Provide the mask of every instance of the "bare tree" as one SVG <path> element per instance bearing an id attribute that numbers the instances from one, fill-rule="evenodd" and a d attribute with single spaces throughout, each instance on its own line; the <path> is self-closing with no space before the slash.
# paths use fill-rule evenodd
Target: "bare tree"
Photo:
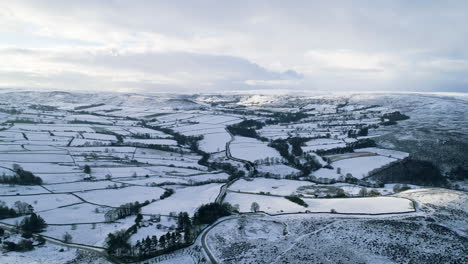
<path id="1" fill-rule="evenodd" d="M 71 243 L 72 241 L 72 236 L 67 232 L 63 235 L 62 240 L 66 243 Z"/>
<path id="2" fill-rule="evenodd" d="M 256 212 L 260 210 L 260 207 L 258 203 L 256 202 L 252 202 L 251 207 L 252 208 L 250 208 L 252 212 Z"/>

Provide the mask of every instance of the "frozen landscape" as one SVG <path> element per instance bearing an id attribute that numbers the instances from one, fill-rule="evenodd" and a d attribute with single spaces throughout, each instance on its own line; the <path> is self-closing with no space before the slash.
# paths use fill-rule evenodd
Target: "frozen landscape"
<path id="1" fill-rule="evenodd" d="M 0 5 L 0 264 L 468 264 L 468 26 L 468 0 L 383 1 L 363 0 L 225 1 L 65 0 L 3 0 Z"/>
<path id="2" fill-rule="evenodd" d="M 292 96 L 243 95 L 161 95 L 110 93 L 35 92 L 2 90 L 0 94 L 0 242 L 3 250 L 0 263 L 177 263 L 368 263 L 466 263 L 468 259 L 468 213 L 467 156 L 462 154 L 468 141 L 468 97 L 463 95 L 411 94 L 351 94 Z M 426 146 L 435 140 L 447 143 Z M 438 130 L 433 125 L 442 122 Z"/>

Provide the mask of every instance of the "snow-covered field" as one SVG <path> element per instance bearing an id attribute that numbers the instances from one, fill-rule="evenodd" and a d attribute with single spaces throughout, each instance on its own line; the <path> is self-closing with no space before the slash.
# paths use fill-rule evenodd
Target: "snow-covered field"
<path id="1" fill-rule="evenodd" d="M 261 173 L 267 173 L 271 175 L 283 177 L 290 175 L 296 175 L 300 174 L 300 171 L 290 166 L 289 166 L 282 164 L 275 164 L 271 165 L 258 165 L 257 170 Z"/>
<path id="2" fill-rule="evenodd" d="M 89 191 L 75 193 L 80 197 L 85 200 L 91 203 L 110 206 L 117 207 L 126 203 L 132 202 L 132 203 L 137 201 L 141 203 L 155 199 L 155 200 L 159 199 L 160 195 L 164 193 L 164 189 L 157 187 L 130 186 L 130 187 L 112 189 Z"/>
<path id="3" fill-rule="evenodd" d="M 47 190 L 39 186 L 30 186 L 10 185 L 0 185 L 0 195 L 16 195 L 20 194 L 23 195 L 27 194 L 31 194 L 50 193 Z M 1 196 L 0 199 L 1 201 Z"/>
<path id="4" fill-rule="evenodd" d="M 363 255 L 395 250 L 406 255 L 417 255 L 418 251 L 408 243 L 403 245 L 412 251 L 402 251 L 399 247 L 403 240 L 393 240 L 393 230 L 408 232 L 423 229 L 410 239 L 402 234 L 396 235 L 438 252 L 431 260 L 452 252 L 462 256 L 456 247 L 466 234 L 466 193 L 440 189 L 425 189 L 411 184 L 411 190 L 394 194 L 395 183 L 380 186 L 375 179 L 365 178 L 372 172 L 397 163 L 413 154 L 410 150 L 399 151 L 395 141 L 377 147 L 357 148 L 363 146 L 376 146 L 370 141 L 389 136 L 383 133 L 391 128 L 375 129 L 381 122 L 383 114 L 399 110 L 383 103 L 366 104 L 352 96 L 314 96 L 308 97 L 241 95 L 195 95 L 186 97 L 175 95 L 101 94 L 20 92 L 0 93 L 0 175 L 5 182 L 13 180 L 15 164 L 43 179 L 43 186 L 0 184 L 0 201 L 13 209 L 16 201 L 27 202 L 49 225 L 43 234 L 61 239 L 66 232 L 72 235 L 73 242 L 93 246 L 104 246 L 107 235 L 118 230 L 126 230 L 135 223 L 136 213 L 104 224 L 106 212 L 123 204 L 149 201 L 142 209 L 143 223 L 129 239 L 132 244 L 146 237 L 174 231 L 178 212 L 187 212 L 191 217 L 201 205 L 214 202 L 218 198 L 242 212 L 251 212 L 252 201 L 258 203 L 260 211 L 275 215 L 288 213 L 288 216 L 268 216 L 261 213 L 230 216 L 208 233 L 206 239 L 215 256 L 228 263 L 315 263 L 374 263 L 402 263 L 401 259 L 355 256 L 349 249 L 358 250 L 365 248 Z M 0 256 L 0 263 L 18 263 L 19 259 L 34 263 L 67 263 L 72 257 L 47 244 L 44 248 L 57 255 L 47 258 L 41 246 L 28 253 L 7 253 Z M 203 263 L 204 250 L 199 238 L 195 245 L 159 259 L 168 263 Z M 396 247 L 380 248 L 384 243 L 374 240 L 382 234 Z M 228 125 L 250 126 L 249 122 L 255 124 L 243 132 L 227 130 Z M 441 249 L 433 248 L 431 243 L 420 239 L 420 234 L 437 240 Z M 308 206 L 303 206 L 286 199 L 290 195 L 298 195 Z M 466 131 L 461 118 L 456 120 L 453 131 Z M 21 221 L 22 217 L 2 219 L 4 223 L 15 224 Z M 368 127 L 369 135 L 356 137 L 354 133 Z M 281 152 L 269 146 L 275 139 L 283 139 L 277 147 Z M 363 180 L 353 184 L 344 181 L 350 176 Z M 168 188 L 175 192 L 164 199 L 159 199 Z M 442 131 L 451 120 L 440 120 L 439 126 Z M 414 132 L 403 136 L 402 141 L 414 138 Z M 301 138 L 302 146 L 294 145 L 294 138 Z M 438 139 L 437 144 L 447 145 L 451 142 Z M 439 263 L 458 263 L 444 258 Z M 385 195 L 366 198 L 366 191 L 372 195 Z M 204 136 L 196 143 L 193 136 Z M 398 123 L 399 129 L 404 131 L 405 125 Z M 411 200 L 416 200 L 416 213 Z M 162 221 L 155 220 L 161 214 Z M 415 122 L 412 116 L 408 123 Z"/>
<path id="5" fill-rule="evenodd" d="M 356 149 L 355 152 L 368 152 L 377 154 L 381 156 L 389 157 L 390 158 L 403 159 L 409 156 L 409 153 L 394 150 L 375 148 L 362 148 L 360 149 Z"/>
<path id="6" fill-rule="evenodd" d="M 322 150 L 327 150 L 337 148 L 341 148 L 346 146 L 346 143 L 341 140 L 330 139 L 326 138 L 321 138 L 317 139 L 314 139 L 310 141 L 306 142 L 306 146 L 303 147 L 303 150 L 307 152 L 310 151 L 315 152 L 313 151 Z"/>
<path id="7" fill-rule="evenodd" d="M 46 186 L 47 189 L 53 192 L 79 192 L 89 190 L 100 189 L 104 189 L 114 185 L 116 183 L 109 181 L 92 181 L 86 182 L 88 181 L 84 181 L 82 182 L 63 183 L 59 184 L 51 184 Z"/>
<path id="8" fill-rule="evenodd" d="M 133 143 L 149 145 L 177 145 L 177 143 L 175 140 L 169 139 L 142 139 L 126 138 L 124 142 L 127 143 Z"/>
<path id="9" fill-rule="evenodd" d="M 160 200 L 150 204 L 142 208 L 142 213 L 149 214 L 156 214 L 167 215 L 173 212 L 187 212 L 192 216 L 197 208 L 203 204 L 213 202 L 216 198 L 220 191 L 221 184 L 212 183 L 200 186 L 189 187 L 181 189 L 177 189 L 173 195 L 163 200 Z"/>
<path id="10" fill-rule="evenodd" d="M 414 210 L 411 200 L 394 197 L 349 198 L 341 198 L 325 199 L 326 198 L 315 199 L 303 198 L 308 206 L 304 207 L 288 200 L 283 197 L 264 195 L 260 195 L 236 193 L 229 192 L 225 200 L 234 205 L 238 205 L 241 212 L 251 212 L 252 201 L 258 203 L 261 211 L 271 214 L 291 213 L 312 212 L 328 212 L 336 211 L 336 213 L 357 214 L 375 214 L 390 213 L 413 212 Z"/>
<path id="11" fill-rule="evenodd" d="M 341 174 L 345 175 L 349 173 L 354 177 L 360 179 L 366 177 L 372 170 L 380 168 L 393 162 L 397 161 L 397 159 L 388 157 L 380 156 L 370 156 L 366 157 L 362 157 L 347 159 L 340 160 L 330 164 L 335 168 L 341 168 Z"/>
<path id="12" fill-rule="evenodd" d="M 32 251 L 24 252 L 13 252 L 3 253 L 0 260 L 2 263 L 15 264 L 20 264 L 31 263 L 38 264 L 42 263 L 55 264 L 61 264 L 66 263 L 75 259 L 76 255 L 76 249 L 67 250 L 67 248 L 50 243 L 46 243 L 46 245 L 39 247 Z M 97 259 L 95 263 L 103 264 L 111 263 L 104 260 L 99 261 Z"/>
<path id="13" fill-rule="evenodd" d="M 231 155 L 236 158 L 241 159 L 247 160 L 253 162 L 256 160 L 261 160 L 265 158 L 275 158 L 282 159 L 281 155 L 273 148 L 269 147 L 267 142 L 263 142 L 253 138 L 251 138 L 236 136 L 234 141 L 231 143 L 230 147 Z"/>
<path id="14" fill-rule="evenodd" d="M 25 202 L 33 206 L 34 210 L 37 212 L 53 209 L 59 207 L 68 205 L 83 202 L 74 196 L 69 194 L 45 194 L 43 195 L 37 195 L 15 196 L 5 196 L 0 198 L 1 201 L 5 202 L 8 207 L 12 207 L 16 201 L 20 201 Z"/>
<path id="15" fill-rule="evenodd" d="M 215 133 L 203 134 L 204 138 L 200 141 L 200 148 L 204 151 L 210 153 L 217 152 L 225 150 L 225 145 L 231 138 L 231 136 L 225 131 L 217 133 Z"/>
<path id="16" fill-rule="evenodd" d="M 288 195 L 295 194 L 298 188 L 303 186 L 316 185 L 313 183 L 302 181 L 279 179 L 260 178 L 256 178 L 248 181 L 243 179 L 237 181 L 229 187 L 229 190 L 236 192 L 261 193 L 269 193 L 275 195 L 287 196 Z"/>
<path id="17" fill-rule="evenodd" d="M 52 224 L 63 224 L 82 223 L 103 222 L 105 221 L 104 214 L 107 210 L 105 208 L 86 203 L 81 203 L 64 207 L 48 210 L 40 213 L 40 216 L 44 218 L 47 223 Z"/>
<path id="18" fill-rule="evenodd" d="M 233 217 L 216 225 L 206 236 L 206 242 L 211 252 L 218 261 L 230 263 L 234 259 L 235 263 L 347 263 L 434 263 L 440 260 L 444 263 L 465 263 L 468 259 L 464 253 L 467 249 L 464 245 L 467 220 L 465 211 L 457 208 L 459 204 L 467 202 L 467 194 L 439 189 L 404 191 L 401 196 L 412 196 L 418 204 L 423 204 L 426 199 L 429 206 L 417 214 L 416 218 L 414 214 L 393 216 L 354 216 L 331 214 L 294 214 L 274 216 L 267 216 L 263 214 L 255 214 Z M 448 197 L 439 204 L 430 206 L 431 200 L 435 202 L 441 197 Z M 402 249 L 408 250 L 411 254 L 401 254 Z"/>
<path id="19" fill-rule="evenodd" d="M 337 213 L 360 214 L 386 214 L 390 213 L 413 212 L 414 208 L 412 201 L 408 199 L 403 199 L 396 197 L 367 197 L 365 198 L 338 198 L 328 199 L 324 198 L 318 199 L 311 199 L 305 198 L 304 200 L 308 205 L 307 209 L 311 212 L 329 212 L 334 209 Z"/>

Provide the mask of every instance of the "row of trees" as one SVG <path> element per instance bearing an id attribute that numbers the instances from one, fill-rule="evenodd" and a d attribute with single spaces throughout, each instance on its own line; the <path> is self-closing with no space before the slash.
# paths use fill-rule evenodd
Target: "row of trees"
<path id="1" fill-rule="evenodd" d="M 29 204 L 25 202 L 20 201 L 16 201 L 13 206 L 14 207 L 10 208 L 2 201 L 0 201 L 0 219 L 12 218 L 15 217 L 32 213 L 34 212 L 34 207 Z"/>
<path id="2" fill-rule="evenodd" d="M 364 127 L 360 129 L 352 129 L 348 131 L 348 137 L 351 138 L 355 138 L 359 136 L 368 136 L 368 132 L 369 128 L 368 127 Z"/>
<path id="3" fill-rule="evenodd" d="M 308 204 L 303 200 L 299 197 L 295 195 L 289 195 L 291 196 L 286 196 L 285 198 L 290 201 L 300 205 L 304 207 L 308 207 Z"/>
<path id="4" fill-rule="evenodd" d="M 29 234 L 32 233 L 36 233 L 44 231 L 47 225 L 44 219 L 40 216 L 34 213 L 33 213 L 25 218 L 24 217 L 19 226 L 22 231 Z"/>
<path id="5" fill-rule="evenodd" d="M 432 186 L 445 187 L 448 183 L 447 178 L 443 176 L 439 168 L 431 162 L 419 160 L 408 158 L 387 168 L 374 172 L 371 177 L 376 180 L 382 183 L 402 183 L 419 185 L 428 186 Z"/>
<path id="6" fill-rule="evenodd" d="M 159 255 L 165 252 L 171 251 L 185 246 L 190 244 L 195 237 L 195 232 L 193 223 L 187 212 L 180 212 L 177 218 L 177 227 L 175 232 L 168 232 L 158 238 L 156 235 L 148 236 L 144 239 L 136 241 L 135 245 L 131 247 L 131 252 L 133 256 L 139 256 L 145 258 L 152 256 Z"/>
<path id="7" fill-rule="evenodd" d="M 301 146 L 311 139 L 307 138 L 294 137 L 287 139 L 277 139 L 270 142 L 269 146 L 275 148 L 279 152 L 281 156 L 285 159 L 292 165 L 301 171 L 304 175 L 308 175 L 312 171 L 321 168 L 321 164 L 313 157 L 303 152 Z M 291 147 L 291 151 L 289 151 L 290 145 Z"/>
<path id="8" fill-rule="evenodd" d="M 208 203 L 210 204 L 205 204 L 199 207 L 197 211 L 195 213 L 193 217 L 193 222 L 198 225 L 208 224 L 212 224 L 213 223 L 218 219 L 225 216 L 231 215 L 231 214 L 233 210 L 232 206 L 228 203 L 221 203 L 223 204 L 215 203 Z"/>
<path id="9" fill-rule="evenodd" d="M 398 122 L 397 121 L 409 119 L 409 116 L 402 114 L 398 111 L 394 111 L 396 112 L 388 113 L 384 114 L 381 118 L 381 124 L 386 126 L 390 125 L 394 125 Z"/>
<path id="10" fill-rule="evenodd" d="M 210 168 L 215 169 L 219 169 L 224 171 L 225 172 L 230 175 L 228 179 L 228 181 L 231 181 L 235 179 L 241 178 L 245 176 L 245 171 L 242 170 L 235 166 L 230 163 L 224 162 L 211 162 L 213 163 L 209 163 Z"/>
<path id="11" fill-rule="evenodd" d="M 267 141 L 267 139 L 261 137 L 257 134 L 256 129 L 261 129 L 265 124 L 261 122 L 254 120 L 252 120 L 248 119 L 236 124 L 227 126 L 227 128 L 231 134 L 236 135 L 242 136 L 246 137 L 257 138 L 263 141 Z"/>
<path id="12" fill-rule="evenodd" d="M 24 170 L 22 167 L 17 164 L 13 164 L 13 171 L 14 171 L 16 175 L 12 176 L 8 176 L 4 174 L 0 177 L 0 183 L 8 184 L 27 185 L 38 185 L 42 184 L 42 179 L 39 177 L 35 176 L 32 172 Z"/>
<path id="13" fill-rule="evenodd" d="M 170 231 L 158 238 L 157 236 L 149 236 L 136 242 L 135 245 L 131 245 L 128 241 L 131 235 L 137 233 L 143 218 L 140 213 L 138 214 L 134 225 L 128 229 L 110 233 L 106 239 L 106 243 L 108 248 L 108 253 L 114 256 L 124 259 L 137 260 L 141 260 L 163 254 L 190 245 L 197 236 L 199 232 L 204 225 L 211 224 L 221 217 L 230 215 L 234 208 L 228 203 L 219 204 L 217 203 L 211 203 L 200 206 L 192 218 L 185 212 L 179 212 L 177 219 L 177 226 L 175 231 Z"/>
<path id="14" fill-rule="evenodd" d="M 296 122 L 300 120 L 309 116 L 309 115 L 303 112 L 294 112 L 296 113 L 288 112 L 274 112 L 271 116 L 271 118 L 266 120 L 265 123 L 269 125 L 273 124 L 286 123 Z"/>
<path id="15" fill-rule="evenodd" d="M 127 203 L 120 206 L 116 208 L 113 208 L 105 213 L 104 218 L 105 216 L 105 220 L 110 222 L 130 216 L 131 215 L 136 215 L 140 213 L 141 207 L 142 207 L 149 204 L 151 202 L 147 201 L 143 202 L 145 203 L 140 203 L 137 201 L 133 203 Z"/>
<path id="16" fill-rule="evenodd" d="M 140 124 L 144 127 L 155 130 L 157 130 L 170 135 L 174 137 L 172 138 L 177 141 L 178 145 L 185 145 L 189 146 L 192 151 L 197 152 L 198 152 L 198 141 L 202 140 L 203 136 L 202 135 L 198 136 L 188 136 L 180 134 L 169 128 L 154 126 L 147 125 L 143 120 Z"/>

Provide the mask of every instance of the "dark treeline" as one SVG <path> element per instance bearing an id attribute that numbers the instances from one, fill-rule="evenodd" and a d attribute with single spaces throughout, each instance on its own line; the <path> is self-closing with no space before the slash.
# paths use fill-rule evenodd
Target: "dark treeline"
<path id="1" fill-rule="evenodd" d="M 241 178 L 245 176 L 245 172 L 244 171 L 239 169 L 235 166 L 230 163 L 218 162 L 212 162 L 214 163 L 209 163 L 210 168 L 223 170 L 225 172 L 230 175 L 228 179 L 228 181 L 231 181 L 235 179 Z"/>
<path id="2" fill-rule="evenodd" d="M 410 117 L 406 115 L 402 114 L 398 111 L 394 111 L 396 112 L 388 113 L 384 114 L 381 118 L 381 124 L 384 125 L 395 125 L 397 122 L 398 121 L 409 119 Z"/>
<path id="3" fill-rule="evenodd" d="M 12 218 L 24 215 L 30 214 L 34 212 L 34 207 L 29 204 L 25 202 L 19 201 L 14 202 L 14 207 L 10 208 L 2 201 L 0 201 L 0 219 Z"/>
<path id="4" fill-rule="evenodd" d="M 265 123 L 269 125 L 277 124 L 282 123 L 287 123 L 296 122 L 300 120 L 309 116 L 308 114 L 301 112 L 292 113 L 290 112 L 275 112 L 270 116 L 271 118 L 266 120 Z"/>
<path id="5" fill-rule="evenodd" d="M 151 202 L 149 201 L 145 201 L 144 203 L 140 203 L 136 201 L 137 202 L 124 204 L 116 208 L 111 209 L 105 213 L 105 220 L 109 222 L 110 222 L 127 217 L 131 215 L 136 215 L 140 213 L 141 207 L 147 205 Z"/>
<path id="6" fill-rule="evenodd" d="M 5 204 L 0 203 L 0 219 L 13 218 L 18 216 L 19 215 L 16 211 L 15 209 L 7 207 Z"/>
<path id="7" fill-rule="evenodd" d="M 14 115 L 20 114 L 23 112 L 15 108 L 7 109 L 0 108 L 0 112 L 9 114 Z"/>
<path id="8" fill-rule="evenodd" d="M 31 109 L 45 111 L 55 111 L 59 109 L 56 107 L 47 105 L 33 104 L 34 105 L 30 105 L 29 108 Z"/>
<path id="9" fill-rule="evenodd" d="M 32 215 L 27 216 L 21 221 L 20 226 L 21 230 L 25 233 L 36 233 L 44 231 L 47 225 L 44 219 L 38 215 L 34 213 L 30 214 Z"/>
<path id="10" fill-rule="evenodd" d="M 107 248 L 107 252 L 111 255 L 130 262 L 140 261 L 174 251 L 191 245 L 197 237 L 203 226 L 211 224 L 221 217 L 230 215 L 232 212 L 232 206 L 227 203 L 220 204 L 216 203 L 211 203 L 200 206 L 192 218 L 190 218 L 187 212 L 180 212 L 177 217 L 177 226 L 174 231 L 169 231 L 159 237 L 152 235 L 137 241 L 133 246 L 128 241 L 131 235 L 135 234 L 142 225 L 142 215 L 137 215 L 135 222 L 129 229 L 115 232 L 108 235 L 106 240 Z"/>
<path id="11" fill-rule="evenodd" d="M 179 145 L 186 145 L 190 147 L 191 148 L 198 149 L 198 141 L 203 139 L 203 136 L 186 136 L 179 133 L 169 128 L 163 128 L 165 127 L 147 125 L 144 121 L 141 121 L 141 125 L 144 127 L 149 128 L 155 130 L 157 130 L 170 135 L 173 136 L 174 140 L 176 140 Z"/>
<path id="12" fill-rule="evenodd" d="M 371 177 L 383 183 L 402 183 L 419 185 L 428 186 L 436 186 L 443 187 L 447 186 L 447 178 L 443 176 L 438 167 L 432 163 L 428 161 L 424 161 L 413 159 L 406 159 L 387 168 L 381 170 L 374 173 Z"/>
<path id="13" fill-rule="evenodd" d="M 352 129 L 348 131 L 348 137 L 353 138 L 355 138 L 359 136 L 368 136 L 368 127 L 364 127 L 360 129 Z"/>
<path id="14" fill-rule="evenodd" d="M 292 202 L 293 202 L 300 205 L 304 207 L 308 207 L 308 204 L 303 200 L 299 197 L 294 195 L 289 195 L 291 196 L 286 196 L 285 198 Z"/>
<path id="15" fill-rule="evenodd" d="M 227 128 L 231 134 L 236 135 L 242 136 L 246 137 L 257 138 L 263 141 L 267 141 L 267 139 L 263 138 L 262 138 L 257 134 L 256 129 L 261 129 L 265 124 L 261 122 L 254 120 L 248 119 L 236 124 L 227 126 Z"/>
<path id="16" fill-rule="evenodd" d="M 231 214 L 233 210 L 232 206 L 228 203 L 221 203 L 223 204 L 215 203 L 211 203 L 200 206 L 197 211 L 194 215 L 193 220 L 194 223 L 199 225 L 208 224 L 212 224 L 218 219 L 225 216 L 231 215 Z"/>
<path id="17" fill-rule="evenodd" d="M 312 171 L 320 168 L 321 166 L 317 161 L 310 156 L 303 152 L 301 146 L 311 139 L 307 138 L 293 137 L 288 139 L 277 139 L 270 142 L 269 146 L 275 148 L 279 152 L 281 156 L 285 159 L 292 165 L 301 171 L 304 175 L 308 175 Z M 301 162 L 299 157 L 300 157 L 307 162 Z M 289 145 L 291 145 L 291 153 L 289 150 Z"/>
<path id="18" fill-rule="evenodd" d="M 3 250 L 8 251 L 16 251 L 21 252 L 33 250 L 35 246 L 43 245 L 45 242 L 45 238 L 38 234 L 37 238 L 33 238 L 33 233 L 38 233 L 44 231 L 47 225 L 44 219 L 32 212 L 29 216 L 24 217 L 20 223 L 16 227 L 14 233 L 21 232 L 21 239 L 18 241 L 3 241 Z M 0 228 L 0 243 L 2 242 L 1 237 L 4 235 L 5 231 L 4 229 Z M 4 206 L 0 204 L 0 210 Z M 17 214 L 18 216 L 23 214 Z M 36 241 L 36 244 L 32 243 Z M 26 205 L 26 203 L 23 204 Z"/>
<path id="19" fill-rule="evenodd" d="M 20 165 L 14 164 L 13 169 L 16 174 L 17 175 L 11 176 L 2 175 L 0 178 L 0 183 L 8 184 L 27 185 L 38 185 L 42 184 L 42 179 L 39 177 L 35 176 L 32 172 L 24 170 Z"/>
<path id="20" fill-rule="evenodd" d="M 146 259 L 155 256 L 170 252 L 175 250 L 189 245 L 195 237 L 193 227 L 192 221 L 189 216 L 187 212 L 180 212 L 177 219 L 177 226 L 175 232 L 168 232 L 158 238 L 157 236 L 153 235 L 140 240 L 137 240 L 135 244 L 130 247 L 130 253 L 134 258 L 136 257 L 139 259 Z M 138 220 L 134 231 L 138 230 L 140 221 Z"/>
<path id="21" fill-rule="evenodd" d="M 458 166 L 450 170 L 449 174 L 448 172 L 448 177 L 453 180 L 459 181 L 468 179 L 468 169 L 465 168 L 459 165 Z"/>
<path id="22" fill-rule="evenodd" d="M 174 192 L 174 190 L 172 189 L 168 189 L 170 188 L 166 189 L 162 195 L 160 195 L 160 199 L 162 200 L 166 198 L 171 196 Z"/>
<path id="23" fill-rule="evenodd" d="M 375 142 L 371 139 L 361 139 L 357 141 L 352 143 L 345 147 L 337 148 L 326 150 L 317 150 L 316 153 L 317 154 L 321 156 L 327 155 L 340 154 L 351 152 L 354 152 L 354 149 L 365 148 L 371 147 L 375 147 L 377 146 Z"/>
<path id="24" fill-rule="evenodd" d="M 80 110 L 96 107 L 103 106 L 106 104 L 102 103 L 98 103 L 100 104 L 95 104 L 80 106 L 74 108 L 74 110 Z"/>

